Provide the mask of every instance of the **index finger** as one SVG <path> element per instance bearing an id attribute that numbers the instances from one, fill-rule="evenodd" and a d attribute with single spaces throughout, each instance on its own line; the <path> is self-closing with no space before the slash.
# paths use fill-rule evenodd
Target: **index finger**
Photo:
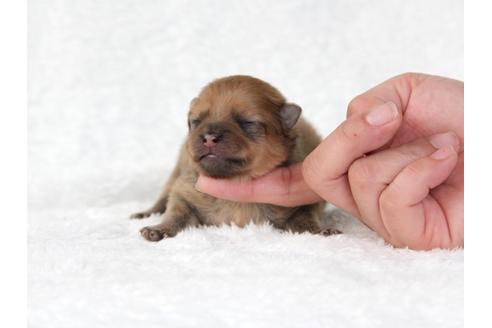
<path id="1" fill-rule="evenodd" d="M 378 104 L 371 108 L 362 110 L 359 114 L 352 115 L 330 134 L 305 160 L 303 166 L 303 176 L 308 185 L 319 195 L 324 199 L 358 217 L 360 214 L 353 198 L 348 181 L 347 174 L 350 165 L 357 159 L 372 151 L 376 150 L 388 143 L 393 137 L 401 125 L 402 119 L 402 113 L 398 106 L 391 101 Z"/>
<path id="2" fill-rule="evenodd" d="M 278 168 L 264 176 L 253 179 L 238 179 L 234 180 L 216 179 L 204 176 L 200 176 L 195 187 L 198 190 L 219 198 L 233 201 L 251 203 L 267 203 L 282 206 L 291 207 L 319 202 L 323 200 L 317 194 L 310 189 L 303 179 L 301 164 L 295 164 L 288 167 Z"/>

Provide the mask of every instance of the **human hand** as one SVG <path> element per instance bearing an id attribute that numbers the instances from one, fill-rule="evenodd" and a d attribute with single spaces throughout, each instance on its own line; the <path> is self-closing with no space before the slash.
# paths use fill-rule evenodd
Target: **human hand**
<path id="1" fill-rule="evenodd" d="M 306 159 L 303 164 L 277 169 L 263 177 L 247 181 L 229 181 L 200 177 L 197 183 L 198 189 L 214 196 L 236 201 L 270 203 L 285 206 L 295 206 L 325 200 L 359 218 L 388 242 L 398 247 L 409 247 L 415 249 L 450 248 L 463 246 L 464 145 L 463 116 L 463 83 L 455 80 L 421 74 L 404 74 L 386 81 L 352 100 L 348 109 L 347 119 L 324 140 Z"/>

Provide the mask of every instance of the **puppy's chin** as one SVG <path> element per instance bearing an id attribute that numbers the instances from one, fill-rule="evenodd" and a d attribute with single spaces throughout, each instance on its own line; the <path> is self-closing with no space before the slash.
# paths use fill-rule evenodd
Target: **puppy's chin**
<path id="1" fill-rule="evenodd" d="M 209 154 L 198 159 L 197 163 L 196 163 L 201 174 L 215 178 L 230 178 L 245 175 L 247 171 L 246 166 L 247 162 L 243 159 L 235 157 L 226 157 L 218 156 L 213 154 Z"/>

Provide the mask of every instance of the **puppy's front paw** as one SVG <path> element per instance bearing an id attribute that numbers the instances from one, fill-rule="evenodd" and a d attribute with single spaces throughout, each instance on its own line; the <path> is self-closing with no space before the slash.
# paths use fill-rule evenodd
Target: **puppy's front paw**
<path id="1" fill-rule="evenodd" d="M 159 241 L 163 239 L 164 238 L 170 237 L 168 233 L 165 232 L 162 228 L 158 228 L 150 226 L 146 227 L 145 227 L 140 230 L 141 235 L 147 240 L 150 241 Z"/>

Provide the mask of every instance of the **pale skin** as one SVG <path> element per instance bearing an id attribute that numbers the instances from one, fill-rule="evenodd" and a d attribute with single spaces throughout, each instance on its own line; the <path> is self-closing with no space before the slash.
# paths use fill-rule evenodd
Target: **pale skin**
<path id="1" fill-rule="evenodd" d="M 264 176 L 249 180 L 223 180 L 200 176 L 196 185 L 197 189 L 216 197 L 234 201 L 266 203 L 284 206 L 297 206 L 325 200 L 355 216 L 393 246 L 422 250 L 437 248 L 455 248 L 464 246 L 464 86 L 463 82 L 442 77 L 412 73 L 407 73 L 389 79 L 353 99 L 348 106 L 347 117 L 301 164 L 276 169 Z"/>

